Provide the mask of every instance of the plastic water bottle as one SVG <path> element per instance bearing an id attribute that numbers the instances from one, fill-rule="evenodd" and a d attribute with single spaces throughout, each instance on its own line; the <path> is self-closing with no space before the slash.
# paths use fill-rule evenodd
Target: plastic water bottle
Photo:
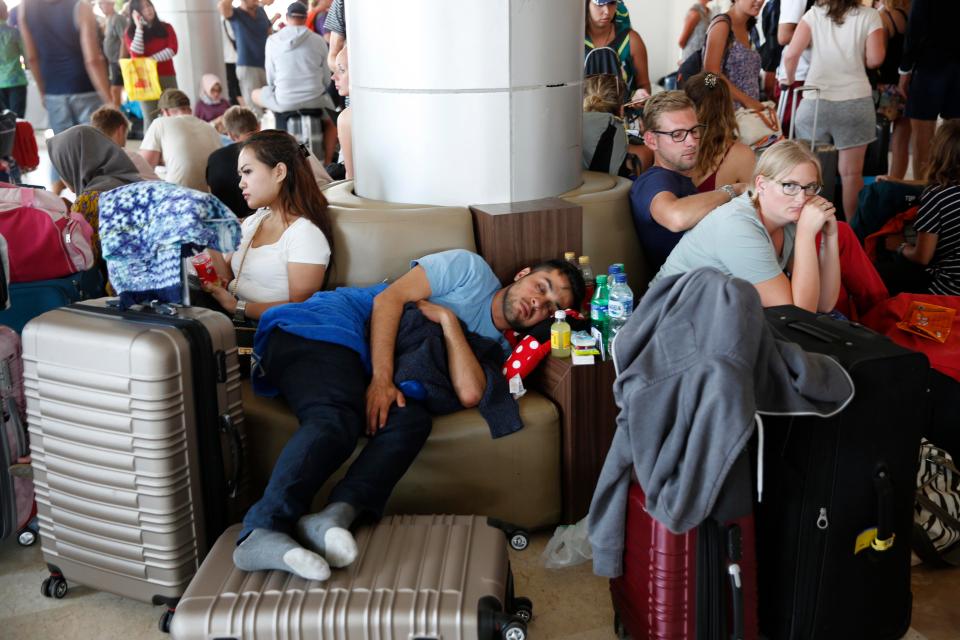
<path id="1" fill-rule="evenodd" d="M 609 320 L 609 334 L 608 353 L 612 347 L 613 339 L 629 318 L 633 311 L 634 300 L 633 293 L 627 283 L 627 277 L 625 273 L 618 273 L 615 277 L 614 285 L 610 288 L 608 304 Z"/>
<path id="2" fill-rule="evenodd" d="M 551 327 L 551 356 L 557 358 L 566 358 L 570 357 L 571 349 L 571 330 L 570 325 L 565 321 L 566 315 L 563 310 L 559 310 L 554 313 L 555 321 Z"/>
<path id="3" fill-rule="evenodd" d="M 608 313 L 609 295 L 609 288 L 607 284 L 607 275 L 601 274 L 596 276 L 596 290 L 590 304 L 591 326 L 600 332 L 603 345 L 606 346 L 609 342 L 609 317 Z"/>

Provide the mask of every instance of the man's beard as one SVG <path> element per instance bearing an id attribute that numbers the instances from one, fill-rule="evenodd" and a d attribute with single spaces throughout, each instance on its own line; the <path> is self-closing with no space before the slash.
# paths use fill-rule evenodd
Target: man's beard
<path id="1" fill-rule="evenodd" d="M 513 310 L 517 305 L 511 305 L 511 293 L 516 283 L 513 283 L 507 288 L 503 297 L 502 306 L 502 310 L 504 317 L 512 329 L 518 332 L 522 333 L 529 329 L 530 327 L 521 323 Z"/>

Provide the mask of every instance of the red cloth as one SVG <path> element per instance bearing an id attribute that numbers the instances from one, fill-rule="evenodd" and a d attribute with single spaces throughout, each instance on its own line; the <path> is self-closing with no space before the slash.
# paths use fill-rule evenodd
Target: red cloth
<path id="1" fill-rule="evenodd" d="M 166 29 L 167 35 L 163 38 L 144 38 L 144 54 L 136 54 L 130 51 L 130 56 L 134 58 L 139 57 L 148 57 L 165 49 L 170 47 L 175 55 L 178 50 L 178 43 L 176 34 L 172 26 L 167 23 L 162 23 Z M 159 76 L 175 76 L 175 71 L 173 61 L 172 60 L 158 61 L 157 66 L 157 71 Z M 125 43 L 129 51 L 132 42 L 132 39 L 125 31 Z"/>
<path id="2" fill-rule="evenodd" d="M 862 324 L 886 336 L 903 347 L 924 353 L 928 356 L 931 366 L 942 373 L 960 381 L 960 312 L 954 319 L 951 331 L 945 343 L 940 343 L 900 329 L 895 325 L 904 317 L 912 301 L 923 302 L 960 310 L 960 297 L 923 294 L 902 293 L 877 305 L 860 320 Z"/>
<path id="3" fill-rule="evenodd" d="M 38 148 L 33 127 L 28 121 L 22 120 L 18 120 L 16 124 L 15 139 L 13 151 L 13 156 L 21 170 L 26 172 L 34 169 L 39 166 L 40 160 L 38 152 Z"/>
<path id="4" fill-rule="evenodd" d="M 835 309 L 847 317 L 855 320 L 866 313 L 877 304 L 889 298 L 888 289 L 848 223 L 838 221 L 838 243 L 841 280 L 841 285 Z M 820 237 L 818 233 L 817 242 L 818 248 Z"/>
<path id="5" fill-rule="evenodd" d="M 876 262 L 877 256 L 877 249 L 878 243 L 882 242 L 886 236 L 901 233 L 907 223 L 915 219 L 919 208 L 915 206 L 907 210 L 896 215 L 885 223 L 879 230 L 874 233 L 869 235 L 864 241 L 864 249 L 869 259 Z"/>

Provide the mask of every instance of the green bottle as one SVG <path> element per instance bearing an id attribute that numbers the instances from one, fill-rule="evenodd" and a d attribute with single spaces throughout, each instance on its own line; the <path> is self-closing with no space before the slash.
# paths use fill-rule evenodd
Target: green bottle
<path id="1" fill-rule="evenodd" d="M 609 288 L 607 282 L 608 275 L 603 274 L 596 275 L 596 289 L 590 305 L 591 309 L 591 326 L 595 328 L 600 332 L 603 345 L 607 345 L 609 340 Z"/>

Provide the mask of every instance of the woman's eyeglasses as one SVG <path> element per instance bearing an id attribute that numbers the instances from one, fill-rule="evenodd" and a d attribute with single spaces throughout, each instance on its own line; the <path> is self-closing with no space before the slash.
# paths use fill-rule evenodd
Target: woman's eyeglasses
<path id="1" fill-rule="evenodd" d="M 676 143 L 680 143 L 686 140 L 688 134 L 693 136 L 694 140 L 699 140 L 706 127 L 701 124 L 699 124 L 690 129 L 679 129 L 668 131 L 651 130 L 653 133 L 663 135 L 669 135 L 672 141 Z"/>
<path id="2" fill-rule="evenodd" d="M 822 189 L 822 185 L 814 183 L 803 185 L 793 182 L 779 182 L 784 195 L 789 196 L 795 196 L 803 191 L 806 196 L 813 196 L 819 193 Z"/>

